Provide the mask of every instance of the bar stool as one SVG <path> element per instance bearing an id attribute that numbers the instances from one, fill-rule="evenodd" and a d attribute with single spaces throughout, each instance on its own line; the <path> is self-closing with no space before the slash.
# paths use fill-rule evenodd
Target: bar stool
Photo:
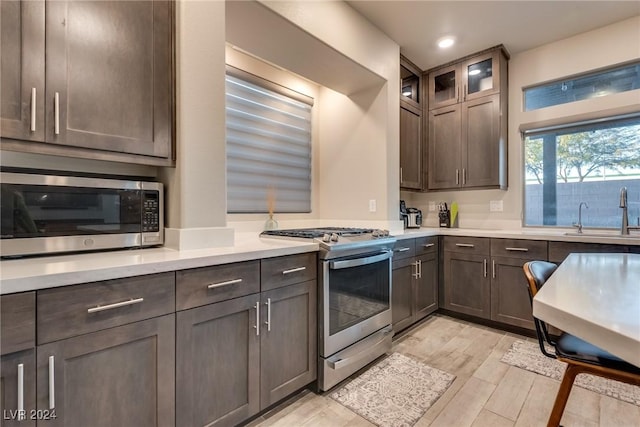
<path id="1" fill-rule="evenodd" d="M 583 373 L 594 375 L 634 385 L 640 386 L 640 367 L 635 366 L 579 338 L 563 332 L 555 341 L 549 333 L 546 323 L 534 317 L 536 332 L 541 351 L 544 355 L 567 363 L 567 367 L 563 376 L 547 426 L 552 427 L 558 427 L 561 419 L 576 376 Z M 529 261 L 522 266 L 528 283 L 528 289 L 531 303 L 537 293 L 556 269 L 558 265 L 545 261 Z M 554 353 L 549 352 L 545 347 L 545 343 L 554 348 Z"/>

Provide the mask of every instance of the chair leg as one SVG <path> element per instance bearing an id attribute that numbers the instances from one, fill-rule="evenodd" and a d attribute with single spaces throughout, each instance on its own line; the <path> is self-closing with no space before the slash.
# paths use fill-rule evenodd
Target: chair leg
<path id="1" fill-rule="evenodd" d="M 565 408 L 576 376 L 582 371 L 581 367 L 570 364 L 568 364 L 558 391 L 552 411 L 548 421 L 547 427 L 558 427 L 559 425 Z"/>

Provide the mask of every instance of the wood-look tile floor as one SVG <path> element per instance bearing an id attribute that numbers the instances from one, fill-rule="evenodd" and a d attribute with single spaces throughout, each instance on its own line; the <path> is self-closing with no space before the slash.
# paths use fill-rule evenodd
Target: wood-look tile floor
<path id="1" fill-rule="evenodd" d="M 394 341 L 393 350 L 420 359 L 429 365 L 456 375 L 454 383 L 424 415 L 417 423 L 416 427 L 434 426 L 441 427 L 504 427 L 545 426 L 560 382 L 499 362 L 502 356 L 516 339 L 535 340 L 529 338 L 441 315 L 433 315 Z M 285 426 L 370 427 L 374 425 L 329 397 L 304 391 L 278 407 L 250 423 L 250 427 Z M 564 427 L 584 426 L 591 427 L 640 427 L 640 407 L 577 387 L 573 387 L 562 421 Z"/>

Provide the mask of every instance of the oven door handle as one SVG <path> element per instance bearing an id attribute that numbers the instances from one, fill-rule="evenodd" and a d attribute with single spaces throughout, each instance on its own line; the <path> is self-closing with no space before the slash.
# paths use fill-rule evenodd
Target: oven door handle
<path id="1" fill-rule="evenodd" d="M 339 261 L 332 261 L 329 263 L 330 269 L 340 269 L 349 268 L 371 264 L 392 258 L 392 251 L 386 251 L 382 253 L 377 255 L 361 258 L 351 259 Z"/>

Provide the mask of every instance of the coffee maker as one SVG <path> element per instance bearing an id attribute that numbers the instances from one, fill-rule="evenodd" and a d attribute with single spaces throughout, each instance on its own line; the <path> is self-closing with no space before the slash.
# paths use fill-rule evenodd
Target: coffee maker
<path id="1" fill-rule="evenodd" d="M 404 200 L 400 200 L 400 216 L 404 223 L 404 228 L 420 228 L 422 224 L 422 214 L 421 210 L 414 208 L 407 208 Z"/>

